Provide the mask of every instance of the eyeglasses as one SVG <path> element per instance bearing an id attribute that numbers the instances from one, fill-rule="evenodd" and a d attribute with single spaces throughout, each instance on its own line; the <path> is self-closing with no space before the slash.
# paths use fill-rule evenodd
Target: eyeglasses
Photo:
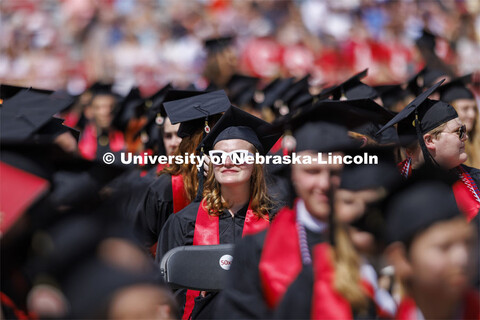
<path id="1" fill-rule="evenodd" d="M 246 150 L 235 150 L 228 152 L 227 152 L 220 150 L 210 150 L 209 153 L 210 158 L 212 163 L 216 165 L 226 164 L 225 163 L 228 156 L 231 159 L 232 163 L 236 165 L 241 165 L 246 163 L 248 159 L 248 156 L 253 157 L 254 155 L 250 151 Z"/>

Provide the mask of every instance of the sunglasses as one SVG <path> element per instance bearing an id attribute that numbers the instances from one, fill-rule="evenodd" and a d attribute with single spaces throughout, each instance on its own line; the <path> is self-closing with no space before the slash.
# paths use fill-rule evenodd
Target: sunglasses
<path id="1" fill-rule="evenodd" d="M 236 165 L 241 165 L 246 163 L 247 162 L 247 158 L 248 156 L 253 157 L 254 155 L 250 151 L 246 150 L 235 150 L 228 152 L 227 152 L 220 150 L 211 150 L 210 149 L 209 154 L 211 161 L 214 165 L 221 165 L 226 163 L 227 157 L 231 158 L 232 163 Z"/>
<path id="2" fill-rule="evenodd" d="M 453 132 L 453 133 L 457 133 L 459 137 L 460 140 L 463 140 L 465 138 L 466 134 L 466 125 L 462 125 L 462 126 L 458 128 L 458 129 Z"/>

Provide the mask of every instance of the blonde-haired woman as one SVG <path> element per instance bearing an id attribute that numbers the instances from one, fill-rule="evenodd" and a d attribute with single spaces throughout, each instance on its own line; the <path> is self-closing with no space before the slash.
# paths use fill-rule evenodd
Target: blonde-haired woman
<path id="1" fill-rule="evenodd" d="M 168 219 L 159 237 L 157 253 L 157 262 L 169 250 L 179 246 L 192 245 L 212 245 L 230 243 L 234 243 L 245 235 L 255 233 L 264 229 L 269 225 L 268 211 L 270 206 L 270 201 L 267 195 L 265 178 L 262 165 L 253 163 L 256 153 L 265 155 L 279 138 L 279 134 L 269 135 L 265 133 L 271 129 L 271 125 L 266 122 L 232 106 L 222 117 L 207 137 L 202 143 L 205 150 L 209 152 L 211 162 L 207 179 L 204 186 L 204 196 L 201 202 L 192 203 Z M 209 310 L 208 306 L 216 294 L 188 290 L 185 295 L 185 305 L 182 319 L 202 317 L 211 318 L 213 310 Z"/>
<path id="2" fill-rule="evenodd" d="M 441 95 L 440 99 L 448 103 L 454 107 L 458 114 L 460 121 L 465 124 L 468 137 L 468 139 L 465 143 L 465 149 L 469 159 L 463 164 L 476 168 L 480 168 L 480 130 L 479 111 L 474 94 L 466 87 L 465 82 L 467 82 L 471 76 L 465 76 L 460 78 L 456 79 L 445 85 L 440 87 L 440 91 Z"/>

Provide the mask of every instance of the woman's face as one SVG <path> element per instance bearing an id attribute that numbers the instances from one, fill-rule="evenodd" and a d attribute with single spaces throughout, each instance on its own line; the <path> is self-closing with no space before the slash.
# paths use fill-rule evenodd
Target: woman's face
<path id="1" fill-rule="evenodd" d="M 369 205 L 379 200 L 382 194 L 380 190 L 370 189 L 358 191 L 352 191 L 344 189 L 339 189 L 335 194 L 335 213 L 338 221 L 348 225 L 353 223 L 364 215 Z M 353 243 L 356 249 L 363 253 L 369 253 L 374 251 L 375 247 L 375 238 L 371 233 L 360 230 L 352 226 L 348 226 L 348 230 Z"/>
<path id="2" fill-rule="evenodd" d="M 454 105 L 459 117 L 460 121 L 466 125 L 467 133 L 470 133 L 474 128 L 478 112 L 476 101 L 473 99 L 458 99 L 453 102 Z"/>
<path id="3" fill-rule="evenodd" d="M 249 183 L 253 172 L 254 167 L 253 163 L 234 164 L 231 158 L 228 155 L 221 164 L 213 164 L 213 170 L 216 181 L 223 186 L 234 186 Z M 230 152 L 236 150 L 247 150 L 253 153 L 254 149 L 250 143 L 244 140 L 238 139 L 221 140 L 215 145 L 213 150 L 218 150 L 226 152 Z"/>

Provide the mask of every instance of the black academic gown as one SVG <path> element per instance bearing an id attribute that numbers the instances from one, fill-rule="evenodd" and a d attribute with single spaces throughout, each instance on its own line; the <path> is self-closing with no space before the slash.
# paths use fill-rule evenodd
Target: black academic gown
<path id="1" fill-rule="evenodd" d="M 197 214 L 201 202 L 193 202 L 182 210 L 168 218 L 159 236 L 156 257 L 156 262 L 160 263 L 162 257 L 165 253 L 174 248 L 180 246 L 193 245 L 195 225 Z M 225 244 L 236 243 L 242 238 L 243 230 L 248 204 L 247 204 L 236 213 L 234 217 L 226 210 L 219 216 L 219 236 L 220 244 Z M 207 293 L 206 297 L 197 297 L 195 300 L 195 305 L 192 312 L 192 319 L 211 319 L 216 308 L 218 293 Z M 176 295 L 179 304 L 183 310 L 185 300 L 186 290 L 182 289 L 177 291 Z"/>
<path id="2" fill-rule="evenodd" d="M 214 315 L 216 319 L 263 319 L 272 318 L 273 312 L 266 304 L 261 283 L 259 271 L 259 265 L 267 231 L 266 230 L 254 235 L 246 237 L 236 245 L 234 253 L 234 259 L 227 280 L 226 289 L 221 292 L 218 301 L 216 311 Z M 306 229 L 308 247 L 311 255 L 314 246 L 327 240 L 325 234 L 314 233 Z M 286 260 L 285 263 L 290 263 Z"/>
<path id="3" fill-rule="evenodd" d="M 274 313 L 273 318 L 278 319 L 312 319 L 312 303 L 314 278 L 314 274 L 312 265 L 305 265 L 298 276 L 290 286 L 282 299 Z M 364 314 L 353 313 L 353 319 L 374 319 L 378 318 L 376 312 L 374 301 L 369 300 L 369 306 L 367 312 Z"/>
<path id="4" fill-rule="evenodd" d="M 137 209 L 142 202 L 149 186 L 155 181 L 156 176 L 148 173 L 139 168 L 133 168 L 126 172 L 111 182 L 108 187 L 112 194 L 109 203 L 110 207 L 120 216 L 133 224 L 136 221 Z"/>
<path id="5" fill-rule="evenodd" d="M 157 241 L 161 230 L 168 218 L 173 212 L 172 176 L 169 174 L 162 174 L 149 185 L 143 198 L 140 202 L 137 211 L 135 219 L 135 233 L 146 247 L 152 247 Z"/>

